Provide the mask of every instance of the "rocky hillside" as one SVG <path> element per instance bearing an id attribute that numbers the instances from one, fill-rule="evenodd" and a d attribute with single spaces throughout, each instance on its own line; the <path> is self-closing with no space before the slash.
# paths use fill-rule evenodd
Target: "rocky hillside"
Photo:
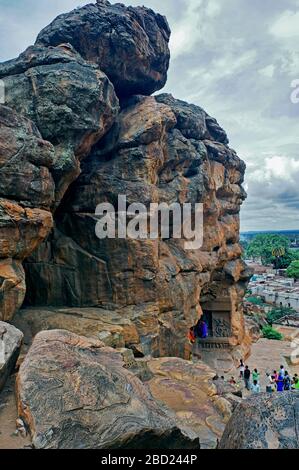
<path id="1" fill-rule="evenodd" d="M 128 7 L 99 0 L 57 18 L 40 32 L 35 43 L 17 58 L 0 64 L 0 78 L 5 84 L 5 104 L 0 105 L 0 320 L 17 323 L 25 334 L 30 324 L 30 336 L 44 329 L 58 328 L 102 341 L 105 347 L 130 348 L 136 356 L 176 356 L 189 360 L 190 354 L 187 332 L 203 313 L 210 315 L 214 336 L 226 339 L 229 349 L 243 355 L 248 345 L 241 304 L 250 272 L 242 260 L 239 239 L 239 211 L 246 194 L 242 186 L 246 165 L 229 146 L 226 133 L 208 113 L 200 107 L 175 99 L 171 94 L 151 95 L 165 85 L 170 57 L 169 46 L 170 30 L 166 18 L 145 7 Z M 171 237 L 144 240 L 96 238 L 96 205 L 103 201 L 116 207 L 119 194 L 126 195 L 128 204 L 141 203 L 148 207 L 152 203 L 202 203 L 204 210 L 204 239 L 201 249 L 186 249 L 186 240 Z M 46 336 L 39 336 L 26 359 L 18 380 L 21 413 L 30 424 L 36 447 L 47 447 L 39 434 L 39 404 L 30 402 L 35 382 L 45 379 L 35 376 L 34 365 L 39 355 L 46 360 L 47 354 Z M 160 439 L 161 432 L 168 440 L 172 435 L 173 425 L 153 408 L 153 436 Z M 113 352 L 104 349 L 92 359 L 88 351 L 85 358 L 92 370 L 98 370 L 101 358 Z M 49 367 L 67 369 L 74 367 L 54 352 Z M 125 402 L 128 398 L 109 386 L 107 403 Z M 137 427 L 139 439 L 149 420 L 148 410 Z M 72 354 L 75 343 L 60 332 L 56 342 L 65 341 Z M 93 419 L 97 422 L 98 404 L 96 399 L 89 405 L 84 394 L 82 403 L 96 411 Z M 77 445 L 76 441 L 65 442 L 55 435 L 50 445 Z M 66 409 L 75 410 L 74 396 L 65 396 Z M 129 388 L 140 386 L 125 375 L 122 380 Z M 29 403 L 31 416 L 23 407 L 22 402 Z M 51 407 L 55 398 L 54 391 L 47 404 Z M 111 357 L 116 361 L 115 368 L 120 367 L 117 355 Z M 132 407 L 141 410 L 141 400 Z M 86 350 L 99 347 L 88 343 Z M 67 426 L 68 432 L 74 426 L 71 421 Z M 95 426 L 95 441 L 100 430 Z M 61 379 L 57 376 L 52 380 L 58 384 Z M 106 383 L 114 378 L 99 379 Z"/>

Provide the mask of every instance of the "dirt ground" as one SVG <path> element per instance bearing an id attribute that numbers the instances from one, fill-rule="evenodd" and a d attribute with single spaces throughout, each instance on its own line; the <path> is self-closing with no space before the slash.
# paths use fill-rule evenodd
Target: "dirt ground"
<path id="1" fill-rule="evenodd" d="M 0 394 L 0 449 L 14 449 L 27 448 L 30 444 L 30 439 L 28 436 L 25 438 L 16 433 L 16 428 L 17 410 L 15 398 L 15 375 L 12 375 L 7 382 L 5 387 Z"/>

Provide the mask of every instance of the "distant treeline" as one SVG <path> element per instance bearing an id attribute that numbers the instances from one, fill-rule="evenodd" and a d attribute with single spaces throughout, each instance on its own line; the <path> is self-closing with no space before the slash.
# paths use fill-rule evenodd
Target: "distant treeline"
<path id="1" fill-rule="evenodd" d="M 289 277 L 299 278 L 299 250 L 297 247 L 296 237 L 294 240 L 284 234 L 286 232 L 266 233 L 257 232 L 252 238 L 246 239 L 241 239 L 241 244 L 243 248 L 243 257 L 248 259 L 259 260 L 261 261 L 263 265 L 271 265 L 277 269 L 287 269 Z M 298 233 L 298 241 L 299 239 L 299 230 Z"/>
<path id="2" fill-rule="evenodd" d="M 245 241 L 249 242 L 250 241 L 258 235 L 273 235 L 282 236 L 288 238 L 290 242 L 290 247 L 294 246 L 295 247 L 299 248 L 299 230 L 284 230 L 280 231 L 251 231 L 241 232 L 240 237 L 241 241 Z"/>

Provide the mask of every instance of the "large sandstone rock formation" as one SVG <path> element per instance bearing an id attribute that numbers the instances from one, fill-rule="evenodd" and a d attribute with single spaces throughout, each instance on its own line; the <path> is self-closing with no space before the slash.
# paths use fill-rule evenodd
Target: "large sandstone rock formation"
<path id="1" fill-rule="evenodd" d="M 11 319 L 22 303 L 25 291 L 23 264 L 26 270 L 26 306 L 91 308 L 101 323 L 103 311 L 111 312 L 110 325 L 120 315 L 136 332 L 134 347 L 139 354 L 190 356 L 186 336 L 188 329 L 204 313 L 213 339 L 208 345 L 229 349 L 239 347 L 244 340 L 245 332 L 241 303 L 249 273 L 241 257 L 239 241 L 239 209 L 246 195 L 242 185 L 246 165 L 228 145 L 227 133 L 202 108 L 177 100 L 170 95 L 146 96 L 165 85 L 169 59 L 168 43 L 170 31 L 165 18 L 144 7 L 128 8 L 120 4 L 111 6 L 108 1 L 99 1 L 57 18 L 39 34 L 35 45 L 30 47 L 18 58 L 0 65 L 0 78 L 5 82 L 6 102 L 0 117 L 0 170 L 4 177 L 0 184 L 0 319 Z M 103 201 L 116 207 L 118 194 L 125 194 L 128 202 L 152 203 L 202 203 L 204 208 L 204 239 L 201 249 L 187 250 L 184 239 L 172 238 L 139 240 L 125 239 L 99 239 L 95 236 L 96 206 Z"/>
<path id="2" fill-rule="evenodd" d="M 70 188 L 56 215 L 56 230 L 26 262 L 28 290 L 27 302 L 31 305 L 69 305 L 75 307 L 99 306 L 126 309 L 134 314 L 137 323 L 141 310 L 151 317 L 142 336 L 154 355 L 186 355 L 186 332 L 204 310 L 219 309 L 219 321 L 226 321 L 227 335 L 234 347 L 244 340 L 244 327 L 241 304 L 248 276 L 247 268 L 240 257 L 239 232 L 239 207 L 245 195 L 242 185 L 245 165 L 228 146 L 225 133 L 201 108 L 176 100 L 167 95 L 155 97 L 135 97 L 127 102 L 120 114 L 116 125 L 93 150 L 82 166 L 82 174 Z M 109 202 L 116 206 L 118 194 L 126 194 L 128 204 L 137 201 L 149 206 L 151 202 L 204 203 L 204 244 L 200 250 L 185 250 L 184 240 L 170 238 L 166 240 L 98 239 L 95 235 L 95 207 L 101 202 Z M 157 338 L 160 338 L 160 346 L 157 350 Z"/>
<path id="3" fill-rule="evenodd" d="M 265 394 L 256 395 L 243 401 L 235 410 L 226 428 L 219 445 L 219 449 L 298 449 L 299 445 L 299 394 L 297 390 L 289 392 L 277 393 L 273 395 Z"/>
<path id="4" fill-rule="evenodd" d="M 24 333 L 24 343 L 29 346 L 37 333 L 44 330 L 61 329 L 65 329 L 76 334 L 99 340 L 109 346 L 117 348 L 129 348 L 137 352 L 139 350 L 141 355 L 140 335 L 138 325 L 130 319 L 129 315 L 121 310 L 110 310 L 95 308 L 80 308 L 36 307 L 32 308 L 21 309 L 14 318 L 13 324 Z M 152 354 L 149 349 L 148 354 Z"/>
<path id="5" fill-rule="evenodd" d="M 35 448 L 135 448 L 199 448 L 199 442 L 195 434 L 182 429 L 177 425 L 173 414 L 154 401 L 148 390 L 134 374 L 125 368 L 121 353 L 106 347 L 101 342 L 83 337 L 61 330 L 53 330 L 37 334 L 31 348 L 20 368 L 17 384 L 19 415 L 29 427 L 32 437 L 32 442 Z"/>

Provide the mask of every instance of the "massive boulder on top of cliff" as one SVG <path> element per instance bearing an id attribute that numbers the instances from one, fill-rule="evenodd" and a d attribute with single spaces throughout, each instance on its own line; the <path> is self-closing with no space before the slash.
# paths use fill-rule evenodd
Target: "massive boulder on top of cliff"
<path id="1" fill-rule="evenodd" d="M 24 116 L 28 117 L 35 123 L 43 138 L 52 143 L 55 148 L 55 158 L 51 170 L 55 182 L 56 196 L 56 204 L 58 204 L 68 186 L 80 174 L 80 160 L 88 154 L 91 148 L 109 129 L 113 123 L 119 109 L 118 101 L 111 83 L 105 74 L 95 66 L 86 63 L 70 45 L 61 45 L 57 47 L 31 46 L 16 59 L 0 64 L 0 77 L 3 81 L 5 89 L 5 104 Z M 20 165 L 20 158 L 14 160 Z"/>
<path id="2" fill-rule="evenodd" d="M 298 449 L 299 445 L 299 391 L 295 391 L 272 394 L 274 395 L 264 394 L 256 395 L 247 399 L 238 405 L 231 418 L 225 430 L 219 446 L 220 449 Z"/>
<path id="3" fill-rule="evenodd" d="M 84 338 L 63 330 L 54 330 L 47 332 L 41 332 L 35 338 L 33 344 L 20 368 L 17 380 L 18 412 L 20 416 L 29 427 L 34 448 L 123 448 L 171 448 L 199 448 L 199 442 L 194 433 L 183 430 L 176 423 L 174 414 L 154 401 L 146 386 L 131 372 L 126 369 L 122 354 L 95 340 Z"/>
<path id="4" fill-rule="evenodd" d="M 49 25 L 42 30 L 37 38 L 36 44 L 57 46 L 62 43 L 69 43 L 81 54 L 83 58 L 98 65 L 107 75 L 115 86 L 116 92 L 120 96 L 140 93 L 146 95 L 162 88 L 166 82 L 170 56 L 168 45 L 170 30 L 166 18 L 145 7 L 127 7 L 121 3 L 112 5 L 107 0 L 98 0 L 96 4 L 90 4 L 59 16 Z"/>
<path id="5" fill-rule="evenodd" d="M 249 273 L 241 257 L 241 248 L 239 244 L 239 209 L 246 195 L 242 185 L 246 165 L 227 144 L 226 134 L 217 123 L 200 108 L 174 99 L 169 95 L 147 97 L 138 95 L 123 101 L 123 108 L 115 124 L 82 164 L 82 173 L 69 190 L 55 217 L 56 230 L 26 262 L 27 283 L 30 287 L 27 298 L 28 305 L 65 305 L 66 298 L 72 307 L 100 306 L 122 310 L 140 329 L 141 344 L 145 352 L 155 355 L 178 355 L 189 358 L 190 349 L 185 338 L 189 328 L 204 311 L 213 313 L 211 328 L 216 336 L 229 338 L 230 347 L 242 343 L 245 332 L 241 303 Z M 185 249 L 186 238 L 176 239 L 171 236 L 161 239 L 97 238 L 95 234 L 96 219 L 95 208 L 101 202 L 110 202 L 116 210 L 119 194 L 126 195 L 127 203 L 141 202 L 148 208 L 151 203 L 202 203 L 204 212 L 203 246 L 199 249 Z M 89 266 L 88 271 L 78 270 L 76 266 Z M 52 284 L 55 278 L 61 280 Z"/>

